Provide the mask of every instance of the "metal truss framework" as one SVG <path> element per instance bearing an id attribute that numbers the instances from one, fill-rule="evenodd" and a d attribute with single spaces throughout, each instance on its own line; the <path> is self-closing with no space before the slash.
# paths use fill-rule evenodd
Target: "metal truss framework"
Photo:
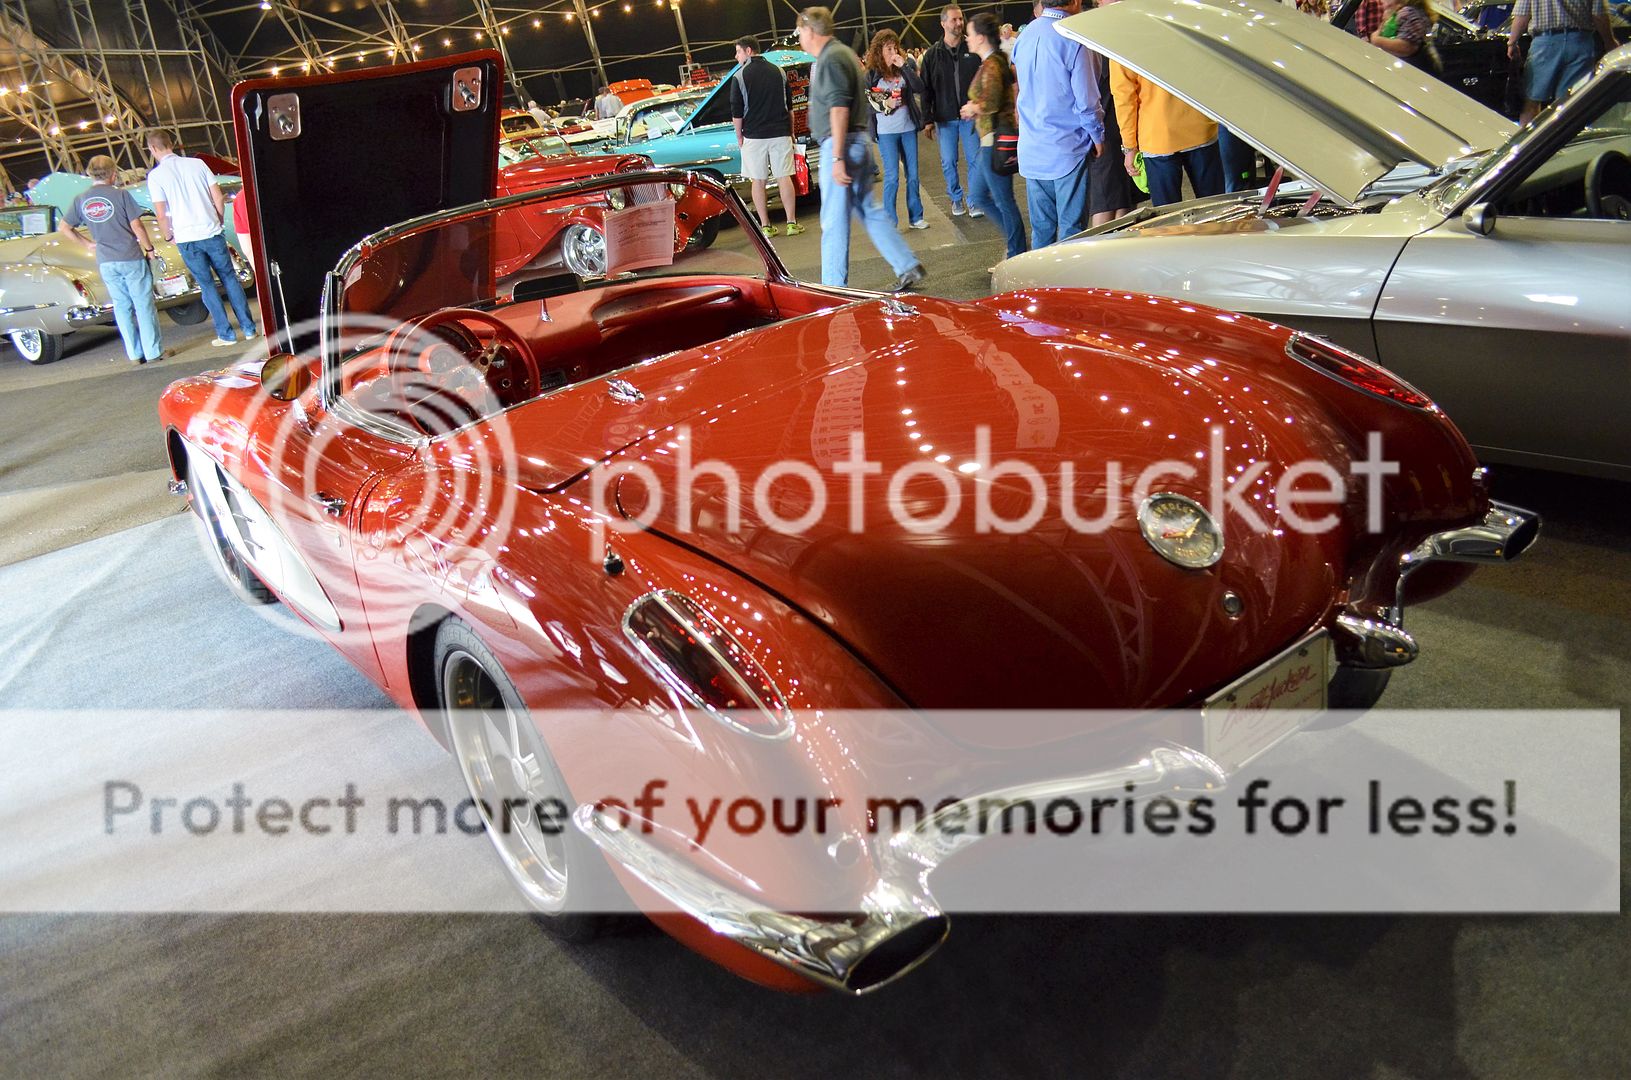
<path id="1" fill-rule="evenodd" d="M 238 6 L 204 12 L 191 0 L 60 0 L 59 41 L 46 42 L 35 33 L 26 0 L 0 0 L 0 31 L 17 56 L 19 81 L 37 88 L 52 82 L 68 85 L 85 100 L 68 101 L 59 93 L 19 93 L 9 86 L 0 88 L 0 117 L 21 124 L 32 146 L 0 146 L 0 162 L 44 152 L 50 168 L 80 170 L 87 154 L 105 150 L 127 165 L 142 163 L 138 132 L 159 123 L 182 132 L 191 145 L 231 154 L 232 134 L 226 106 L 233 81 L 280 70 L 338 70 L 342 65 L 395 63 L 471 47 L 492 47 L 503 55 L 510 89 L 522 105 L 528 98 L 527 81 L 569 72 L 590 72 L 603 84 L 609 67 L 642 61 L 673 61 L 675 70 L 694 55 L 715 56 L 727 50 L 728 40 L 699 40 L 689 35 L 682 5 L 691 4 L 695 23 L 713 28 L 702 0 L 547 0 L 526 8 L 488 0 L 471 0 L 468 14 L 450 23 L 427 24 L 404 16 L 396 0 L 366 0 L 378 23 L 352 25 L 307 9 L 300 0 L 246 0 Z M 899 29 L 908 47 L 939 39 L 939 0 L 837 0 L 830 5 L 844 33 L 859 29 L 864 37 L 885 24 Z M 600 48 L 617 19 L 649 11 L 648 4 L 672 14 L 675 43 L 652 52 L 613 53 Z M 583 36 L 582 58 L 550 69 L 518 67 L 512 60 L 510 44 L 527 33 L 557 33 L 569 27 Z M 239 52 L 228 50 L 210 26 L 211 15 L 238 15 L 253 11 L 259 16 Z M 802 0 L 765 0 L 765 28 L 775 41 L 791 34 Z M 964 5 L 971 12 L 990 5 Z"/>

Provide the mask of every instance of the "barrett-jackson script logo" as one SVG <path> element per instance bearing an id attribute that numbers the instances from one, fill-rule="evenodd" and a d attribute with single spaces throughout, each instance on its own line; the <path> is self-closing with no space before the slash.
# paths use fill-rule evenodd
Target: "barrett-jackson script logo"
<path id="1" fill-rule="evenodd" d="M 102 196 L 96 196 L 84 201 L 82 205 L 82 214 L 87 221 L 93 223 L 101 223 L 109 220 L 114 215 L 114 206 L 110 200 Z"/>
<path id="2" fill-rule="evenodd" d="M 1305 696 L 1308 685 L 1317 679 L 1318 673 L 1315 664 L 1305 663 L 1294 670 L 1274 679 L 1247 698 L 1232 703 L 1219 732 L 1219 738 L 1227 737 L 1238 722 L 1249 725 L 1271 709 L 1297 706 L 1297 696 Z"/>

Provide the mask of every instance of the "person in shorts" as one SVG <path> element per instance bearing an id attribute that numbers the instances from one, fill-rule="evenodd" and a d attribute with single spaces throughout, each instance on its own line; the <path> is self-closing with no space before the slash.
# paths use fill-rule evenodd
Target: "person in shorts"
<path id="1" fill-rule="evenodd" d="M 792 92 L 781 69 L 758 54 L 758 40 L 750 35 L 736 39 L 735 52 L 739 66 L 731 81 L 731 111 L 741 152 L 743 174 L 750 180 L 752 199 L 765 236 L 777 236 L 777 228 L 770 223 L 767 186 L 775 178 L 786 220 L 786 236 L 798 235 L 806 230 L 796 221 L 796 190 L 793 177 L 795 168 L 791 112 Z"/>
<path id="2" fill-rule="evenodd" d="M 148 261 L 153 249 L 138 206 L 127 190 L 115 186 L 118 164 L 109 156 L 97 155 L 87 164 L 94 185 L 76 197 L 59 222 L 57 229 L 82 247 L 94 250 L 100 274 L 113 307 L 114 316 L 129 360 L 138 365 L 163 359 L 153 279 Z M 88 241 L 76 230 L 83 225 L 91 233 Z"/>
<path id="3" fill-rule="evenodd" d="M 1525 102 L 1520 115 L 1520 123 L 1528 124 L 1542 108 L 1558 98 L 1577 81 L 1591 72 L 1596 59 L 1593 35 L 1599 36 L 1606 52 L 1618 47 L 1612 33 L 1606 0 L 1519 0 L 1514 8 L 1507 52 L 1510 59 L 1515 60 L 1521 55 L 1521 39 L 1526 32 L 1532 36 L 1525 69 Z"/>

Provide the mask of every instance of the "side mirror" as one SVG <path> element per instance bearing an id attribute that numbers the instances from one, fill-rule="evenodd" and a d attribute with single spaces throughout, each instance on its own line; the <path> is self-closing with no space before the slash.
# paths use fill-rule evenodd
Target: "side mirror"
<path id="1" fill-rule="evenodd" d="M 262 367 L 260 379 L 263 390 L 272 398 L 279 401 L 293 401 L 310 387 L 312 380 L 310 368 L 302 361 L 285 353 L 278 353 L 271 356 Z"/>
<path id="2" fill-rule="evenodd" d="M 1496 220 L 1496 214 L 1492 206 L 1487 203 L 1477 203 L 1467 208 L 1462 217 L 1463 224 L 1467 231 L 1476 235 L 1487 236 L 1494 232 Z"/>

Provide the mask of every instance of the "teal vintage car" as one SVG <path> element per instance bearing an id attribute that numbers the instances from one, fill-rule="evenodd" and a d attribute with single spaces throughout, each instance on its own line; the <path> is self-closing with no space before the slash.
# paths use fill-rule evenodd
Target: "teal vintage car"
<path id="1" fill-rule="evenodd" d="M 689 167 L 717 175 L 734 184 L 742 184 L 740 151 L 731 117 L 730 90 L 737 68 L 733 68 L 718 84 L 706 91 L 683 90 L 642 101 L 621 118 L 611 144 L 600 153 L 636 153 L 648 156 L 657 167 Z M 815 57 L 798 50 L 777 49 L 762 55 L 784 70 L 793 89 L 793 122 L 798 144 L 808 143 L 807 111 L 809 72 Z"/>

